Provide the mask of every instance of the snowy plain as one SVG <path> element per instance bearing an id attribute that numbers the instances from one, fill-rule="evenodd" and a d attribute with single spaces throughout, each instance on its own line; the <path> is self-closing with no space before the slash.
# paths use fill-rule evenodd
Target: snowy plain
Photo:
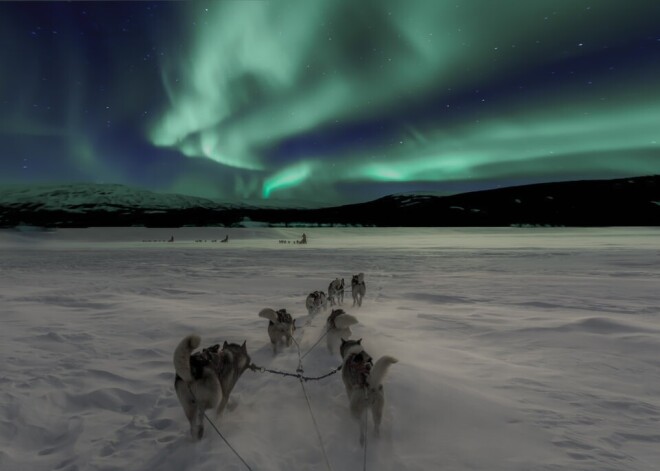
<path id="1" fill-rule="evenodd" d="M 172 354 L 177 343 L 190 332 L 201 335 L 203 344 L 245 341 L 254 364 L 293 372 L 298 364 L 295 347 L 273 356 L 260 310 L 265 307 L 285 308 L 306 325 L 295 334 L 304 351 L 322 335 L 327 311 L 308 319 L 304 307 L 305 295 L 314 290 L 326 291 L 330 280 L 364 271 L 368 290 L 362 308 L 353 308 L 349 293 L 342 308 L 359 318 L 353 332 L 375 359 L 386 354 L 399 358 L 385 379 L 386 403 L 382 437 L 368 436 L 366 470 L 645 470 L 657 470 L 660 462 L 660 232 L 659 228 L 547 229 L 398 229 L 344 228 L 282 229 L 254 228 L 109 229 L 94 228 L 35 232 L 0 231 L 1 364 L 0 369 L 0 464 L 1 470 L 247 470 L 209 426 L 202 441 L 191 442 L 188 425 L 174 392 Z M 216 424 L 253 470 L 318 470 L 327 469 L 298 380 L 247 370 L 232 393 L 229 409 Z M 332 470 L 363 470 L 357 424 L 351 419 L 340 374 L 305 384 Z M 321 343 L 304 358 L 305 375 L 327 373 L 341 362 Z M 277 242 L 299 238 L 304 229 L 310 243 L 305 246 Z M 230 243 L 217 243 L 227 233 Z"/>

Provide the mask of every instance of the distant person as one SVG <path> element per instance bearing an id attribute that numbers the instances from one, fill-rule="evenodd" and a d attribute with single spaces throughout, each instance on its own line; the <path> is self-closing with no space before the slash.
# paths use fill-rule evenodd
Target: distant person
<path id="1" fill-rule="evenodd" d="M 169 242 L 174 242 L 174 239 L 173 234 L 168 241 Z"/>
<path id="2" fill-rule="evenodd" d="M 302 235 L 302 238 L 300 242 L 298 243 L 302 244 L 306 244 L 307 242 L 306 234 L 304 232 Z"/>
<path id="3" fill-rule="evenodd" d="M 224 239 L 221 240 L 222 243 L 227 243 L 229 239 L 228 235 L 226 235 Z"/>

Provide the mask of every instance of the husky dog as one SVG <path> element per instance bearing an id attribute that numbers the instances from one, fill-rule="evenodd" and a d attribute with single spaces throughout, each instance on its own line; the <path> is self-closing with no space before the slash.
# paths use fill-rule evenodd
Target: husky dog
<path id="1" fill-rule="evenodd" d="M 363 419 L 368 407 L 371 409 L 376 436 L 379 435 L 384 403 L 384 394 L 382 382 L 390 365 L 399 361 L 391 356 L 384 356 L 378 359 L 374 365 L 371 357 L 363 348 L 361 344 L 362 339 L 356 340 L 342 340 L 340 351 L 343 360 L 342 367 L 342 377 L 349 400 L 351 413 L 360 424 L 360 444 L 364 445 L 366 430 L 366 423 Z"/>
<path id="2" fill-rule="evenodd" d="M 357 319 L 353 316 L 340 309 L 333 309 L 327 320 L 326 326 L 327 328 L 327 346 L 328 350 L 331 354 L 336 351 L 341 339 L 346 339 L 350 338 L 351 334 L 350 326 L 358 323 Z"/>
<path id="3" fill-rule="evenodd" d="M 328 291 L 328 297 L 331 306 L 335 306 L 335 299 L 337 304 L 342 304 L 344 299 L 344 279 L 337 278 L 329 284 Z"/>
<path id="4" fill-rule="evenodd" d="M 290 347 L 293 339 L 293 333 L 296 328 L 295 321 L 289 313 L 284 308 L 276 311 L 270 308 L 264 308 L 259 313 L 259 317 L 261 317 L 269 320 L 268 331 L 273 350 L 273 354 L 277 354 L 277 347 L 284 344 L 288 347 Z"/>
<path id="5" fill-rule="evenodd" d="M 193 440 L 198 440 L 202 438 L 204 431 L 204 416 L 206 409 L 216 408 L 217 417 L 221 414 L 227 404 L 229 396 L 236 383 L 245 370 L 250 366 L 251 360 L 246 348 L 246 342 L 240 345 L 234 343 L 229 344 L 225 341 L 222 347 L 218 344 L 194 353 L 201 343 L 201 338 L 197 335 L 188 335 L 179 344 L 175 350 L 173 360 L 176 374 L 175 383 L 175 390 L 178 398 L 190 423 L 190 429 Z"/>
<path id="6" fill-rule="evenodd" d="M 327 309 L 327 298 L 325 293 L 321 291 L 314 291 L 307 296 L 306 301 L 306 306 L 309 315 L 313 315 L 319 312 L 322 307 L 324 311 Z"/>
<path id="7" fill-rule="evenodd" d="M 363 298 L 366 292 L 366 285 L 364 281 L 364 273 L 360 273 L 352 276 L 351 285 L 353 302 L 353 306 L 357 305 L 361 306 Z"/>

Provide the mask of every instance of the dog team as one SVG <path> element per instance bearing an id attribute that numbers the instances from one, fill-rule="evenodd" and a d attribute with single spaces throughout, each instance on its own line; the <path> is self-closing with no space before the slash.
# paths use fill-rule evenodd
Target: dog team
<path id="1" fill-rule="evenodd" d="M 195 334 L 184 337 L 175 349 L 173 357 L 175 372 L 175 391 L 190 425 L 190 430 L 193 441 L 203 437 L 205 410 L 214 409 L 218 418 L 226 407 L 231 392 L 243 373 L 252 366 L 245 342 L 241 345 L 224 342 L 222 349 L 219 344 L 197 351 L 201 343 L 201 338 Z M 384 403 L 384 396 L 382 383 L 389 366 L 398 361 L 390 356 L 383 356 L 374 363 L 371 357 L 361 345 L 363 339 L 351 340 L 351 326 L 358 323 L 357 319 L 340 308 L 332 309 L 325 326 L 328 351 L 332 354 L 339 352 L 342 362 L 341 366 L 342 378 L 349 401 L 349 408 L 352 415 L 360 424 L 360 443 L 364 444 L 366 423 L 361 419 L 367 410 L 371 410 L 376 437 L 379 435 Z M 284 347 L 290 347 L 295 340 L 293 336 L 296 329 L 295 319 L 284 309 L 263 308 L 257 315 L 268 320 L 267 331 L 274 355 Z M 337 278 L 329 284 L 327 297 L 323 291 L 314 291 L 307 296 L 305 304 L 310 317 L 327 308 L 327 304 L 340 306 L 344 299 L 344 279 Z M 363 272 L 352 276 L 351 285 L 353 305 L 360 307 L 367 290 Z"/>

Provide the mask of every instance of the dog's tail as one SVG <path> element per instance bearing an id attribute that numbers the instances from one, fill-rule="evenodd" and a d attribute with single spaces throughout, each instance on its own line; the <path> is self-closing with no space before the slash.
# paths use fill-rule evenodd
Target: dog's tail
<path id="1" fill-rule="evenodd" d="M 273 309 L 269 308 L 265 308 L 260 311 L 258 315 L 263 318 L 267 319 L 275 323 L 276 322 L 278 321 L 278 317 L 276 312 Z"/>
<path id="2" fill-rule="evenodd" d="M 377 389 L 381 384 L 388 370 L 390 365 L 398 362 L 398 359 L 386 355 L 379 358 L 374 365 L 369 376 L 369 386 L 374 389 Z"/>
<path id="3" fill-rule="evenodd" d="M 190 367 L 190 357 L 193 351 L 198 348 L 201 342 L 201 338 L 198 335 L 192 334 L 185 337 L 179 344 L 175 350 L 173 357 L 173 361 L 176 374 L 185 381 L 189 382 L 193 380 L 193 379 Z"/>
<path id="4" fill-rule="evenodd" d="M 358 323 L 358 320 L 353 316 L 349 314 L 346 313 L 338 315 L 334 320 L 335 327 L 339 329 L 344 329 L 350 326 Z"/>

